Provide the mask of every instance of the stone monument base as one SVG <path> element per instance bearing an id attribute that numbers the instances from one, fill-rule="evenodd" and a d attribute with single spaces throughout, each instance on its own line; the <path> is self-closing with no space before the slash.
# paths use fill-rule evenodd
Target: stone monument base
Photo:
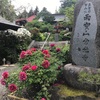
<path id="1" fill-rule="evenodd" d="M 95 91 L 96 89 L 95 85 L 87 83 L 83 83 L 78 80 L 79 79 L 79 75 L 80 71 L 89 72 L 89 73 L 98 72 L 98 70 L 100 70 L 99 68 L 94 68 L 82 66 L 78 66 L 70 64 L 68 64 L 64 66 L 64 75 L 66 83 L 70 86 L 75 88 L 80 89 L 91 91 Z"/>

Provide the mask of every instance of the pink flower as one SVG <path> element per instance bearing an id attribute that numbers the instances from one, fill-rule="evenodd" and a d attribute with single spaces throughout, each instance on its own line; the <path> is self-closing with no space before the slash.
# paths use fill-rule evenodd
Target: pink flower
<path id="1" fill-rule="evenodd" d="M 40 99 L 43 100 L 47 100 L 44 98 Z"/>
<path id="2" fill-rule="evenodd" d="M 31 48 L 30 50 L 33 52 L 37 51 L 36 50 L 36 48 Z"/>
<path id="3" fill-rule="evenodd" d="M 29 69 L 31 65 L 30 64 L 26 64 L 28 65 L 25 65 L 22 67 L 22 71 L 25 71 Z"/>
<path id="4" fill-rule="evenodd" d="M 56 45 L 53 43 L 49 45 L 51 46 L 49 47 L 54 47 Z"/>
<path id="5" fill-rule="evenodd" d="M 48 60 L 44 60 L 42 64 L 42 65 L 44 68 L 48 68 L 50 66 L 50 62 Z"/>
<path id="6" fill-rule="evenodd" d="M 5 79 L 9 77 L 9 73 L 6 71 L 2 73 L 3 78 Z"/>
<path id="7" fill-rule="evenodd" d="M 50 54 L 46 55 L 45 54 L 44 59 L 50 58 Z"/>
<path id="8" fill-rule="evenodd" d="M 20 57 L 21 59 L 26 57 L 26 51 L 22 51 L 20 54 Z"/>
<path id="9" fill-rule="evenodd" d="M 32 55 L 32 54 L 31 50 L 27 50 L 26 53 L 28 55 Z"/>
<path id="10" fill-rule="evenodd" d="M 62 50 L 59 48 L 57 48 L 56 51 L 59 52 Z"/>
<path id="11" fill-rule="evenodd" d="M 8 89 L 12 92 L 13 92 L 17 90 L 17 86 L 14 84 L 10 84 L 8 87 Z"/>
<path id="12" fill-rule="evenodd" d="M 27 74 L 24 72 L 20 72 L 19 74 L 19 78 L 21 81 L 25 81 L 27 78 Z"/>
<path id="13" fill-rule="evenodd" d="M 34 71 L 38 68 L 36 65 L 34 65 L 30 68 Z"/>
<path id="14" fill-rule="evenodd" d="M 49 51 L 47 50 L 42 50 L 42 53 L 45 55 L 49 55 Z"/>
<path id="15" fill-rule="evenodd" d="M 6 82 L 3 77 L 0 81 L 0 82 L 2 85 L 6 85 Z"/>

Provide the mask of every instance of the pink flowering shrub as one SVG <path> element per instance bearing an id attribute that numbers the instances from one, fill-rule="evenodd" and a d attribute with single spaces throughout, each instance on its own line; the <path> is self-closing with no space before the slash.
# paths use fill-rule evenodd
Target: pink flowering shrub
<path id="1" fill-rule="evenodd" d="M 42 62 L 42 66 L 45 68 L 49 68 L 50 64 L 51 63 L 47 60 L 45 60 Z"/>
<path id="2" fill-rule="evenodd" d="M 26 54 L 25 50 L 24 52 L 23 50 L 20 55 L 21 60 L 23 58 L 25 58 Z"/>
<path id="3" fill-rule="evenodd" d="M 0 81 L 1 84 L 6 86 L 9 91 L 12 92 L 17 91 L 14 93 L 16 93 L 15 95 L 22 97 L 24 97 L 33 100 L 46 100 L 50 99 L 51 96 L 49 92 L 50 87 L 54 84 L 57 79 L 57 77 L 61 70 L 63 65 L 63 61 L 61 59 L 61 54 L 60 56 L 61 50 L 61 49 L 57 47 L 56 48 L 54 43 L 53 45 L 50 45 L 50 49 L 40 50 L 35 49 L 37 48 L 32 48 L 28 50 L 24 51 L 21 52 L 19 58 L 20 58 L 18 64 L 19 64 L 19 68 L 18 71 L 16 71 L 10 74 L 8 72 L 4 72 Z"/>
<path id="4" fill-rule="evenodd" d="M 27 64 L 22 67 L 22 71 L 26 71 L 26 70 L 30 69 L 31 65 L 29 64 Z"/>
<path id="5" fill-rule="evenodd" d="M 6 71 L 2 73 L 3 78 L 5 79 L 9 77 L 9 73 Z"/>
<path id="6" fill-rule="evenodd" d="M 2 85 L 6 85 L 6 82 L 4 78 L 1 78 L 0 82 Z"/>
<path id="7" fill-rule="evenodd" d="M 9 84 L 9 86 L 8 87 L 11 92 L 13 92 L 17 90 L 17 86 L 14 84 Z"/>
<path id="8" fill-rule="evenodd" d="M 27 74 L 24 72 L 20 72 L 19 75 L 19 80 L 21 81 L 25 81 L 27 78 Z"/>
<path id="9" fill-rule="evenodd" d="M 35 65 L 34 64 L 31 68 L 31 70 L 35 71 L 38 67 Z"/>
<path id="10" fill-rule="evenodd" d="M 47 100 L 44 98 L 40 99 L 43 100 Z"/>

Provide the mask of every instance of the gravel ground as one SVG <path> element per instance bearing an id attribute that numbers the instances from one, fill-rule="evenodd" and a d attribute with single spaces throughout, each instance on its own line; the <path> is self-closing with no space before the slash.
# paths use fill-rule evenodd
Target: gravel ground
<path id="1" fill-rule="evenodd" d="M 1 77 L 1 76 L 4 71 L 8 71 L 10 73 L 12 71 L 16 70 L 17 68 L 17 66 L 16 65 L 12 65 L 8 66 L 10 65 L 6 65 L 4 66 L 0 66 L 0 79 Z M 6 92 L 7 94 L 6 88 L 2 85 L 0 83 L 0 100 L 9 100 L 5 98 L 6 96 Z"/>

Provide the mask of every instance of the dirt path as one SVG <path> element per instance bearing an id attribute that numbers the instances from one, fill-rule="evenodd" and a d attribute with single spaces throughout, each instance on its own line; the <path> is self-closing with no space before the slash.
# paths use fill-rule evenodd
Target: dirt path
<path id="1" fill-rule="evenodd" d="M 0 79 L 1 77 L 1 76 L 4 71 L 8 71 L 10 74 L 10 72 L 15 70 L 16 68 L 17 70 L 17 66 L 15 65 L 9 65 L 11 66 L 5 65 L 7 66 L 0 66 Z M 5 100 L 7 99 L 3 99 L 4 95 L 6 94 L 6 90 L 5 86 L 4 86 L 0 84 L 0 100 Z"/>

